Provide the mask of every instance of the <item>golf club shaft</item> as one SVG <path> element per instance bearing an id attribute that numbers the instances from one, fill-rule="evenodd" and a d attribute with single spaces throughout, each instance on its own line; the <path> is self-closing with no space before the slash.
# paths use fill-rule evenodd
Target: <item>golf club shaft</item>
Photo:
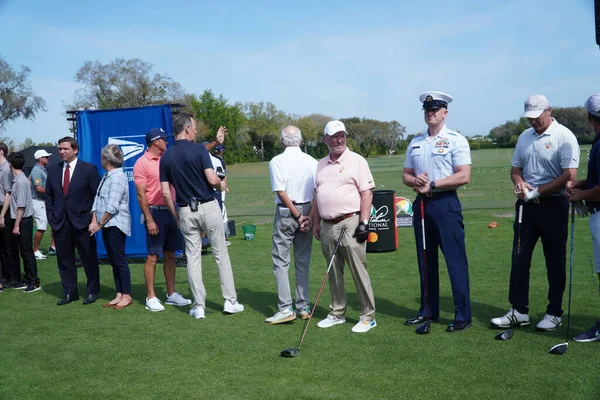
<path id="1" fill-rule="evenodd" d="M 569 278 L 569 287 L 568 306 L 568 310 L 566 339 L 567 343 L 569 338 L 571 310 L 572 286 L 573 267 L 574 251 L 574 245 L 575 223 L 575 205 L 573 202 L 571 205 L 571 230 L 570 253 Z"/>
<path id="2" fill-rule="evenodd" d="M 523 209 L 524 206 L 522 202 L 519 206 L 518 213 L 518 217 L 517 222 L 518 220 L 517 235 L 517 260 L 515 264 L 516 268 L 518 268 L 518 258 L 520 254 L 521 229 L 522 225 Z M 512 312 L 510 324 L 510 329 L 512 332 L 514 325 L 514 314 L 515 312 L 514 305 L 512 305 Z"/>
<path id="3" fill-rule="evenodd" d="M 302 335 L 297 349 L 299 351 L 303 342 L 309 326 L 321 295 L 328 277 L 331 268 L 334 262 L 336 254 L 344 234 L 347 228 L 342 228 L 338 239 L 334 249 L 333 254 L 328 266 L 324 277 L 323 278 L 321 285 L 314 303 L 308 320 L 306 324 Z"/>
<path id="4" fill-rule="evenodd" d="M 428 313 L 427 320 L 431 320 L 431 311 L 429 305 L 429 299 L 428 278 L 426 250 L 425 220 L 425 215 L 424 200 L 423 195 L 420 200 L 421 221 L 422 233 L 423 262 L 424 275 L 425 281 L 425 292 L 426 312 Z"/>

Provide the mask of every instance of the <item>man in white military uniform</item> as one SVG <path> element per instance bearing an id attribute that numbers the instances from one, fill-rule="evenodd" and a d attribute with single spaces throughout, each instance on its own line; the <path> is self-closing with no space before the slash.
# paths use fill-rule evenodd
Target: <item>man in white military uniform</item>
<path id="1" fill-rule="evenodd" d="M 439 290 L 438 245 L 444 254 L 451 283 L 455 309 L 454 321 L 446 328 L 449 333 L 462 331 L 471 325 L 471 312 L 469 280 L 462 210 L 456 191 L 461 186 L 469 183 L 471 170 L 470 148 L 467 140 L 461 134 L 446 127 L 445 120 L 448 114 L 448 105 L 453 99 L 449 94 L 433 91 L 422 93 L 419 99 L 423 106 L 425 121 L 429 130 L 414 138 L 409 145 L 403 171 L 403 183 L 417 191 L 417 197 L 413 205 L 414 216 L 413 221 L 421 283 L 421 305 L 417 317 L 406 320 L 405 325 L 417 325 L 429 320 L 437 320 L 439 316 Z M 426 254 L 426 263 L 423 256 L 423 237 L 421 221 L 421 202 L 424 206 L 424 215 Z"/>
<path id="2" fill-rule="evenodd" d="M 294 320 L 297 315 L 304 319 L 308 318 L 310 310 L 309 289 L 309 270 L 312 247 L 312 236 L 309 215 L 314 196 L 317 162 L 313 157 L 302 152 L 300 148 L 302 138 L 300 130 L 294 126 L 288 126 L 281 131 L 281 139 L 285 149 L 283 153 L 275 157 L 270 161 L 269 166 L 272 189 L 277 195 L 275 200 L 276 208 L 273 231 L 272 250 L 273 268 L 278 291 L 278 311 L 274 316 L 267 318 L 265 322 L 272 324 L 278 324 Z M 288 275 L 290 263 L 290 256 L 292 245 L 294 249 L 294 258 L 296 277 L 296 313 L 292 307 L 292 300 Z"/>
<path id="3" fill-rule="evenodd" d="M 565 186 L 568 181 L 574 181 L 579 163 L 579 148 L 576 137 L 570 130 L 551 117 L 552 108 L 547 98 L 542 95 L 531 95 L 525 102 L 523 117 L 528 117 L 531 127 L 520 134 L 512 160 L 511 177 L 514 184 L 514 194 L 518 198 L 515 207 L 515 216 L 523 205 L 521 226 L 515 221 L 509 294 L 509 301 L 512 307 L 503 317 L 491 319 L 492 326 L 500 328 L 510 327 L 512 321 L 515 326 L 525 326 L 530 324 L 528 312 L 530 267 L 534 248 L 539 238 L 541 238 L 544 251 L 549 287 L 546 314 L 536 327 L 541 331 L 552 331 L 561 325 L 562 301 L 566 279 L 566 245 L 568 234 L 568 214 L 569 202 L 565 195 Z"/>

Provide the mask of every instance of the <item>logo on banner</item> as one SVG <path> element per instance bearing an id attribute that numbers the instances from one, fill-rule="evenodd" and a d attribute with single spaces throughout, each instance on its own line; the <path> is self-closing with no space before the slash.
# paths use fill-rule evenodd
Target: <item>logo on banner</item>
<path id="1" fill-rule="evenodd" d="M 379 235 L 374 231 L 382 231 L 391 229 L 390 225 L 390 221 L 389 210 L 387 206 L 383 205 L 377 209 L 372 205 L 370 214 L 369 223 L 369 228 L 370 232 L 368 238 L 368 242 L 373 243 L 378 241 Z"/>
<path id="2" fill-rule="evenodd" d="M 401 197 L 395 197 L 396 211 L 396 227 L 412 227 L 413 210 L 411 201 L 409 199 Z"/>
<path id="3" fill-rule="evenodd" d="M 141 154 L 145 151 L 146 147 L 145 140 L 145 135 L 133 135 L 131 136 L 126 136 L 108 137 L 108 144 L 114 144 L 119 146 L 124 156 L 123 170 L 129 181 L 133 181 L 133 167 L 139 156 Z"/>

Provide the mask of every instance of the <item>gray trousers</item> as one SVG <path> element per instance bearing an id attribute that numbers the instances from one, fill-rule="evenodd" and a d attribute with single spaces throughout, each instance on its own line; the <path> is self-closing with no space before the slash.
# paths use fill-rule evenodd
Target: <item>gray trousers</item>
<path id="1" fill-rule="evenodd" d="M 346 228 L 329 275 L 329 284 L 331 292 L 331 314 L 344 318 L 347 306 L 344 279 L 344 266 L 347 261 L 356 288 L 361 310 L 360 318 L 369 321 L 374 320 L 375 310 L 375 302 L 371 283 L 366 264 L 366 242 L 359 244 L 353 236 L 356 228 L 359 223 L 359 216 L 357 215 L 335 224 L 321 221 L 321 243 L 323 254 L 329 264 L 333 254 L 336 243 L 344 226 Z"/>
<path id="2" fill-rule="evenodd" d="M 296 308 L 300 310 L 310 305 L 309 294 L 309 271 L 312 246 L 312 231 L 300 232 L 298 222 L 292 217 L 288 208 L 281 206 L 277 206 L 275 215 L 272 239 L 272 251 L 273 267 L 278 293 L 278 311 L 284 311 L 292 306 L 292 300 L 288 273 L 291 258 L 290 256 L 292 245 L 294 250 L 294 258 L 296 282 Z M 308 203 L 303 205 L 298 205 L 297 209 L 304 215 L 308 215 L 312 205 Z"/>
<path id="3" fill-rule="evenodd" d="M 231 264 L 225 241 L 223 221 L 220 208 L 216 200 L 202 204 L 198 204 L 198 212 L 192 212 L 188 206 L 179 208 L 180 222 L 180 229 L 184 238 L 187 263 L 188 280 L 195 302 L 195 306 L 205 307 L 206 293 L 202 277 L 201 253 L 202 243 L 201 235 L 203 231 L 210 239 L 212 251 L 218 267 L 222 293 L 223 298 L 234 304 L 237 300 Z"/>

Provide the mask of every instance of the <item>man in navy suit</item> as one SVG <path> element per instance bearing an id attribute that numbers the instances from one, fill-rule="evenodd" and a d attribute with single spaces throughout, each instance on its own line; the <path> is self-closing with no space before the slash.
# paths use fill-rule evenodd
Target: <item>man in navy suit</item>
<path id="1" fill-rule="evenodd" d="M 83 302 L 84 305 L 95 302 L 100 289 L 99 270 L 95 236 L 90 236 L 88 229 L 91 222 L 91 210 L 100 180 L 100 176 L 95 165 L 79 160 L 77 156 L 79 149 L 77 141 L 71 137 L 66 137 L 59 140 L 59 152 L 63 162 L 49 166 L 46 187 L 46 208 L 48 221 L 52 228 L 54 233 L 57 255 L 58 267 L 65 295 L 57 304 L 64 305 L 79 299 L 77 287 L 77 269 L 75 259 L 75 248 L 77 248 L 87 277 L 87 294 Z"/>

